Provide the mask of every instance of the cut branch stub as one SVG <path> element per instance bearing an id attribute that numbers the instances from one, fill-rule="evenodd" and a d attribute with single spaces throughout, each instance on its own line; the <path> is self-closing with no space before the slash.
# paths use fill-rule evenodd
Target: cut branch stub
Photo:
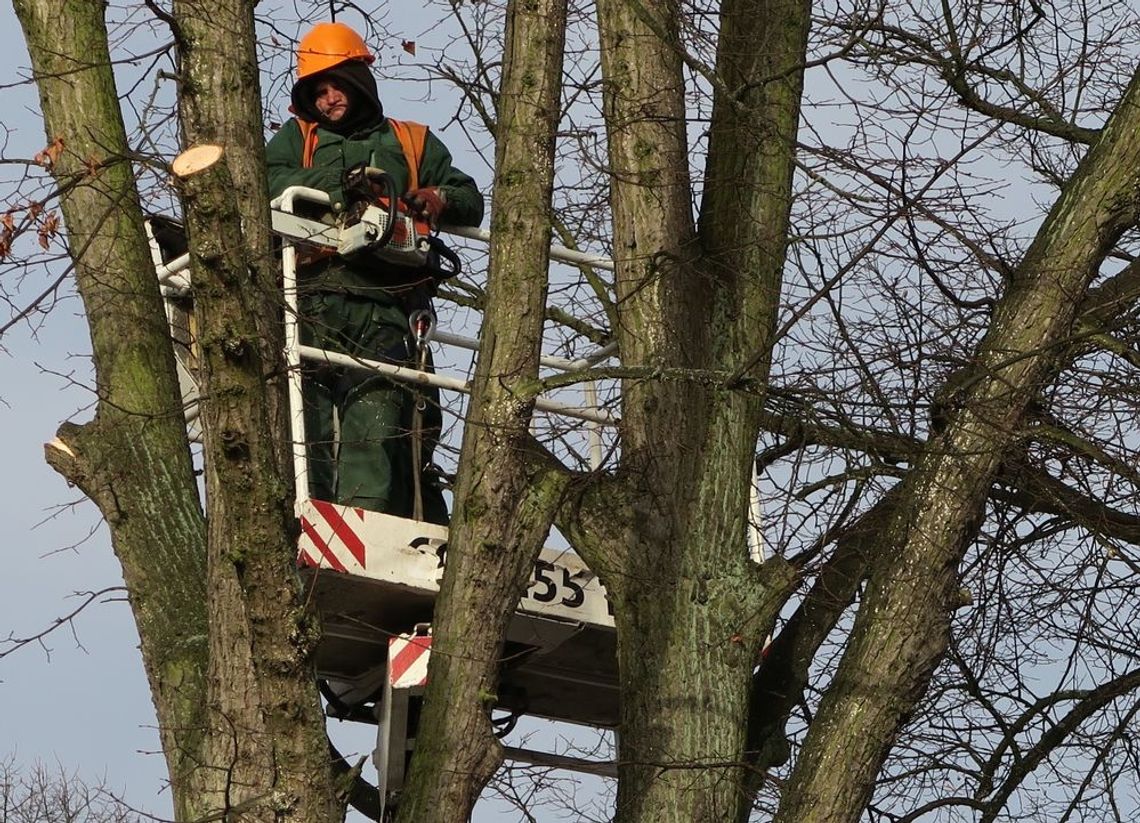
<path id="1" fill-rule="evenodd" d="M 223 146 L 216 144 L 202 144 L 190 148 L 184 151 L 175 158 L 171 167 L 173 174 L 180 179 L 185 179 L 197 173 L 210 168 L 220 160 L 224 154 Z"/>

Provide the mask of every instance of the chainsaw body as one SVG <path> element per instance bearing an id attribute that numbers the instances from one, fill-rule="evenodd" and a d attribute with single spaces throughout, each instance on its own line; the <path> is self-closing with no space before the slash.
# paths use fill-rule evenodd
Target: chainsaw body
<path id="1" fill-rule="evenodd" d="M 337 252 L 340 256 L 349 257 L 367 253 L 391 264 L 418 268 L 427 264 L 430 250 L 430 226 L 424 221 L 416 220 L 402 208 L 403 204 L 397 201 L 395 210 L 382 201 L 378 204 L 370 204 L 361 210 L 354 210 L 340 228 Z"/>

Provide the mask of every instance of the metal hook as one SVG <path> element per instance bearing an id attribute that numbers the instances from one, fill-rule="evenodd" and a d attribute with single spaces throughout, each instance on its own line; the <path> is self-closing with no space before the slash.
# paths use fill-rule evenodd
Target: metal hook
<path id="1" fill-rule="evenodd" d="M 427 345 L 432 339 L 436 326 L 436 318 L 433 312 L 427 309 L 421 309 L 409 314 L 409 328 L 418 346 L 422 347 Z"/>

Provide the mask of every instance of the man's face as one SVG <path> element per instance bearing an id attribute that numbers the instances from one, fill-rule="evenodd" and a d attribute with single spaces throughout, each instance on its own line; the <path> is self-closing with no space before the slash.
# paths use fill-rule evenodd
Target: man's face
<path id="1" fill-rule="evenodd" d="M 338 122 L 348 113 L 349 103 L 349 98 L 341 86 L 331 80 L 320 80 L 315 87 L 315 106 L 322 116 L 330 122 Z"/>

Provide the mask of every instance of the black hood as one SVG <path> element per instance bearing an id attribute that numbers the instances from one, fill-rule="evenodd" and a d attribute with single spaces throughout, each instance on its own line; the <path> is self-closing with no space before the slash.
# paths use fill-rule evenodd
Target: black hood
<path id="1" fill-rule="evenodd" d="M 298 81 L 292 91 L 292 110 L 303 119 L 314 122 L 331 131 L 345 136 L 375 127 L 384 120 L 382 104 L 379 99 L 375 80 L 368 66 L 361 61 L 349 61 Z M 314 103 L 314 92 L 316 84 L 322 80 L 333 80 L 344 90 L 349 98 L 349 110 L 345 117 L 335 124 L 326 120 L 317 109 Z"/>

